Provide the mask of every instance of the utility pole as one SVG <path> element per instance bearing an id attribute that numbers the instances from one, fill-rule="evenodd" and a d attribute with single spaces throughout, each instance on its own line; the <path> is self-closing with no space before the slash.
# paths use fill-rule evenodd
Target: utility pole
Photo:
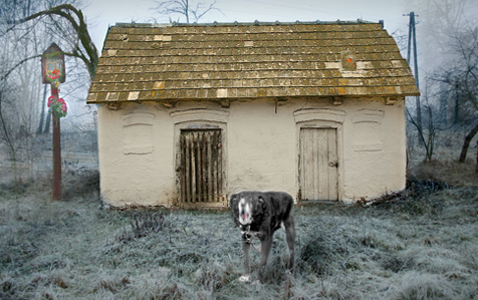
<path id="1" fill-rule="evenodd" d="M 413 45 L 414 68 L 414 72 L 415 82 L 418 89 L 419 89 L 419 78 L 418 67 L 417 56 L 416 33 L 416 27 L 415 25 L 419 23 L 415 21 L 415 17 L 419 17 L 414 12 L 410 12 L 410 14 L 406 14 L 402 16 L 410 16 L 408 44 L 407 61 L 410 66 L 411 49 Z M 420 96 L 416 96 L 416 104 L 417 124 L 421 132 L 422 130 L 422 124 L 421 111 Z M 411 43 L 413 38 L 413 44 Z"/>

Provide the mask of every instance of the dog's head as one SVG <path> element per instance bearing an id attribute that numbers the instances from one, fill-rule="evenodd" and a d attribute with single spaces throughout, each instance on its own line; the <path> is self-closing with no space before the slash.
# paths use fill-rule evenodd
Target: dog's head
<path id="1" fill-rule="evenodd" d="M 230 208 L 236 225 L 241 227 L 252 224 L 255 221 L 261 220 L 264 216 L 266 203 L 265 202 L 266 195 L 260 192 L 240 192 L 231 196 L 230 203 Z"/>

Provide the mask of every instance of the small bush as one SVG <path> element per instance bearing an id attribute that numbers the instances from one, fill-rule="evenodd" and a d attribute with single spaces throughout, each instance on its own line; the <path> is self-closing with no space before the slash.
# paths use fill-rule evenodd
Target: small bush
<path id="1" fill-rule="evenodd" d="M 428 216 L 440 214 L 444 207 L 444 203 L 442 199 L 435 197 L 430 197 L 437 192 L 450 188 L 445 182 L 439 182 L 432 180 L 425 180 L 421 181 L 412 177 L 407 182 L 407 188 L 402 192 L 392 195 L 386 196 L 381 199 L 378 199 L 374 204 L 393 211 L 394 213 L 399 212 L 409 214 L 415 216 L 419 216 L 428 215 Z"/>
<path id="2" fill-rule="evenodd" d="M 153 233 L 158 233 L 163 231 L 167 225 L 164 214 L 161 212 L 140 212 L 134 214 L 130 223 L 130 227 L 126 227 L 123 231 L 116 239 L 118 242 L 122 241 L 126 241 L 126 242 L 131 240 L 145 237 Z"/>

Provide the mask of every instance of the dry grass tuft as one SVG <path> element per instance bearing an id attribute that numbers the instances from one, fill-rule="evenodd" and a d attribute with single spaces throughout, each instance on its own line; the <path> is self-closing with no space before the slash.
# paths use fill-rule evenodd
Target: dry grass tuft
<path id="1" fill-rule="evenodd" d="M 166 229 L 168 225 L 162 212 L 150 211 L 146 211 L 140 212 L 134 214 L 130 222 L 130 226 L 125 227 L 123 232 L 115 238 L 119 242 L 123 241 L 128 242 L 134 239 L 145 237 L 151 234 L 159 233 Z"/>

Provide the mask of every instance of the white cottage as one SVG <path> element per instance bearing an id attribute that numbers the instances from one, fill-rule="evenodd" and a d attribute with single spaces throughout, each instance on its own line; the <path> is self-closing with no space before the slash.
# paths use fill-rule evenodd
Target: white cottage
<path id="1" fill-rule="evenodd" d="M 95 79 L 90 87 L 87 103 L 98 105 L 98 135 L 101 196 L 106 204 L 119 207 L 132 205 L 227 206 L 227 195 L 243 190 L 278 190 L 290 193 L 299 201 L 354 201 L 374 198 L 404 189 L 406 180 L 406 146 L 404 97 L 419 94 L 407 62 L 403 59 L 395 42 L 380 23 L 348 22 L 322 23 L 255 23 L 251 24 L 204 24 L 184 25 L 118 24 L 109 29 Z"/>

